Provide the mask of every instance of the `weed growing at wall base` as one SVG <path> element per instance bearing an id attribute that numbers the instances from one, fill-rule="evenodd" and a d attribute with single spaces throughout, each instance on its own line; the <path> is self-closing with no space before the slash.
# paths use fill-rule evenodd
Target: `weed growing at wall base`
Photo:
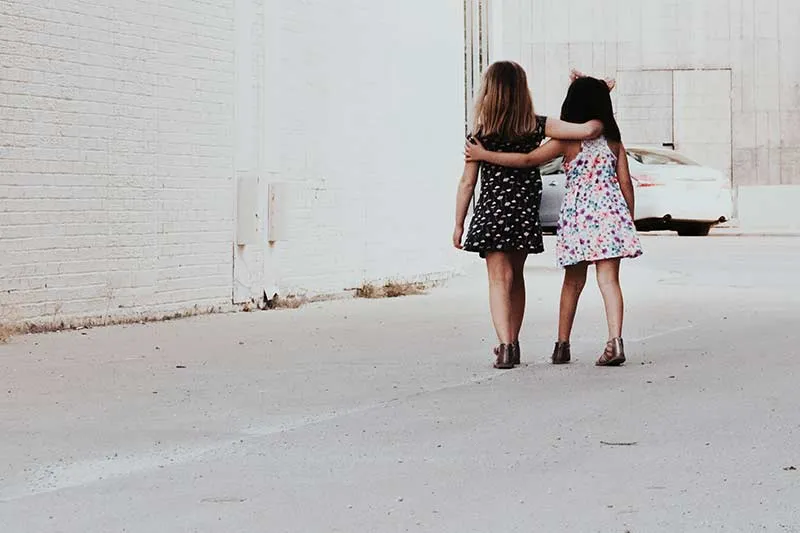
<path id="1" fill-rule="evenodd" d="M 419 282 L 401 282 L 387 281 L 382 287 L 368 282 L 356 290 L 356 297 L 369 299 L 386 298 L 390 298 L 424 294 L 427 289 L 426 284 Z"/>
<path id="2" fill-rule="evenodd" d="M 0 324 L 0 343 L 6 343 L 10 337 L 17 333 L 17 329 L 13 326 L 5 324 Z"/>

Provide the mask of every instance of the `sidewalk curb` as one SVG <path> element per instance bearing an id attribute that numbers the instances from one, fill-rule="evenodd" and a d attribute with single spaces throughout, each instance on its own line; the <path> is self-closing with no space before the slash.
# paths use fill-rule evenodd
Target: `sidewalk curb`
<path id="1" fill-rule="evenodd" d="M 800 237 L 800 228 L 796 229 L 771 229 L 767 228 L 761 229 L 752 228 L 752 229 L 733 227 L 721 227 L 717 228 L 713 228 L 708 236 L 727 237 L 725 236 L 734 237 Z"/>

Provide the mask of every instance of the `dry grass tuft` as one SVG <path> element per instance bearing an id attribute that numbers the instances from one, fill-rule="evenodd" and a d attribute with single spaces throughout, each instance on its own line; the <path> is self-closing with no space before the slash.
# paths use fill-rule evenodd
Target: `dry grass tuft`
<path id="1" fill-rule="evenodd" d="M 380 289 L 374 285 L 370 283 L 365 283 L 363 286 L 356 289 L 356 297 L 361 298 L 365 298 L 370 299 L 383 297 L 380 294 Z"/>
<path id="2" fill-rule="evenodd" d="M 0 343 L 4 343 L 8 341 L 12 336 L 18 333 L 18 328 L 7 324 L 0 324 Z"/>
<path id="3" fill-rule="evenodd" d="M 424 294 L 426 291 L 426 284 L 419 282 L 402 282 L 388 281 L 382 286 L 377 286 L 368 282 L 356 290 L 356 297 L 369 299 L 388 298 L 394 298 L 398 297 Z"/>
<path id="4" fill-rule="evenodd" d="M 385 296 L 389 298 L 406 296 L 419 295 L 426 293 L 426 288 L 423 283 L 395 282 L 390 281 L 385 284 L 383 289 L 384 289 Z"/>
<path id="5" fill-rule="evenodd" d="M 271 301 L 270 309 L 298 309 L 310 301 L 305 296 L 288 295 L 285 297 L 275 296 Z"/>

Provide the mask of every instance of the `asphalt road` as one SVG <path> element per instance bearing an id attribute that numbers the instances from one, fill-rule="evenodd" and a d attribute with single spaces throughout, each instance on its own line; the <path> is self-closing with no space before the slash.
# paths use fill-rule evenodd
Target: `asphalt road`
<path id="1" fill-rule="evenodd" d="M 554 336 L 560 275 L 550 254 L 532 258 L 528 270 L 529 310 L 522 341 L 525 366 L 508 372 L 490 369 L 491 327 L 487 312 L 485 275 L 479 261 L 468 261 L 465 275 L 426 295 L 388 300 L 350 300 L 313 304 L 297 310 L 220 315 L 163 323 L 19 337 L 0 347 L 0 533 L 369 532 L 800 532 L 800 238 L 682 238 L 644 236 L 645 257 L 625 263 L 622 278 L 628 309 L 625 334 L 630 363 L 616 370 L 593 367 L 606 333 L 597 287 L 589 284 L 579 312 L 573 346 L 575 362 L 562 368 L 546 364 Z"/>

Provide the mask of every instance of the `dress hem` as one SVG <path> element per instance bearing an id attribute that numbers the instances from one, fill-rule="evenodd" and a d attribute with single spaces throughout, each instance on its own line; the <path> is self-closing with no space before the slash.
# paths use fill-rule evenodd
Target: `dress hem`
<path id="1" fill-rule="evenodd" d="M 503 252 L 507 253 L 514 252 L 525 252 L 529 255 L 536 255 L 544 253 L 545 251 L 544 247 L 538 248 L 503 248 L 499 249 L 495 248 L 470 248 L 464 247 L 463 250 L 470 253 L 478 253 L 483 258 L 485 258 L 486 254 L 490 252 Z"/>
<path id="2" fill-rule="evenodd" d="M 563 263 L 562 261 L 558 261 L 558 265 L 563 268 L 577 265 L 583 263 L 588 263 L 592 264 L 600 261 L 616 259 L 632 259 L 637 258 L 643 255 L 642 250 L 637 252 L 630 252 L 619 255 L 611 256 L 604 256 L 584 258 L 576 262 Z"/>

